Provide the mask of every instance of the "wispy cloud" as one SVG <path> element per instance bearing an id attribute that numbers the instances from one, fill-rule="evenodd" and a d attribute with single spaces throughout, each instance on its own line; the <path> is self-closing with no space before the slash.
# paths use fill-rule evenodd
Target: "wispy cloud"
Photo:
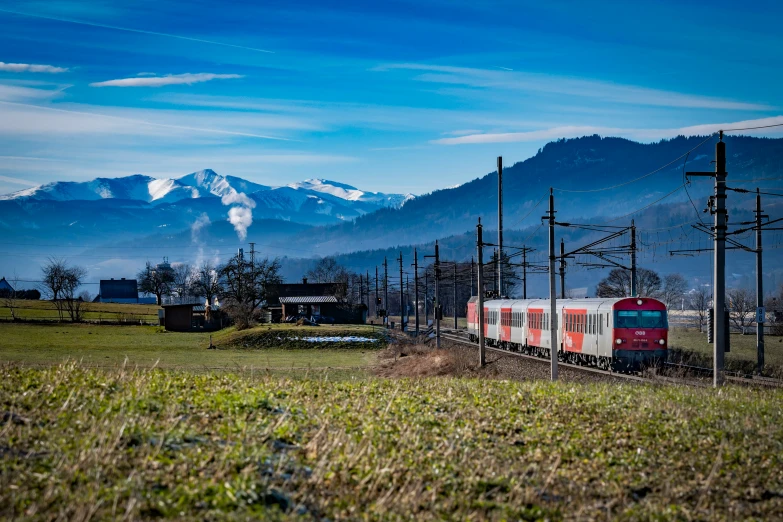
<path id="1" fill-rule="evenodd" d="M 712 97 L 702 96 L 595 80 L 548 74 L 412 63 L 399 63 L 374 67 L 374 71 L 406 70 L 423 72 L 413 79 L 424 82 L 466 86 L 503 91 L 518 91 L 563 94 L 569 96 L 598 99 L 614 103 L 667 107 L 756 111 L 771 110 L 775 108 L 767 105 Z"/>
<path id="2" fill-rule="evenodd" d="M 28 186 L 33 187 L 38 186 L 38 184 L 30 181 L 18 178 L 5 176 L 0 175 L 0 181 L 14 184 Z"/>
<path id="3" fill-rule="evenodd" d="M 473 134 L 457 137 L 432 140 L 431 143 L 443 145 L 478 144 L 522 142 L 533 142 L 564 138 L 571 138 L 597 134 L 603 136 L 616 136 L 645 141 L 675 137 L 679 135 L 706 135 L 717 131 L 738 128 L 760 127 L 770 125 L 783 124 L 783 116 L 727 123 L 705 124 L 678 128 L 658 129 L 628 128 L 589 126 L 562 126 L 545 129 L 521 132 Z M 765 134 L 774 133 L 783 133 L 783 127 L 765 129 Z M 748 130 L 743 134 L 752 134 L 754 131 Z"/>
<path id="4" fill-rule="evenodd" d="M 0 105 L 6 105 L 13 109 L 0 111 L 7 119 L 0 120 L 0 133 L 24 134 L 59 133 L 70 135 L 84 133 L 94 134 L 98 133 L 135 134 L 139 132 L 139 126 L 177 130 L 187 133 L 199 133 L 256 138 L 268 140 L 293 141 L 287 138 L 249 132 L 207 127 L 195 125 L 187 125 L 150 121 L 88 111 L 71 110 L 39 105 L 0 100 Z M 42 119 L 35 115 L 43 111 L 58 115 L 60 119 L 50 117 Z"/>
<path id="5" fill-rule="evenodd" d="M 0 100 L 11 101 L 40 100 L 47 100 L 61 96 L 63 88 L 53 89 L 42 89 L 13 85 L 0 84 Z"/>
<path id="6" fill-rule="evenodd" d="M 235 74 L 191 73 L 161 76 L 144 76 L 129 78 L 111 80 L 91 83 L 90 86 L 95 87 L 158 87 L 170 85 L 179 85 L 183 84 L 190 85 L 197 83 L 201 83 L 217 79 L 238 79 L 244 76 Z"/>
<path id="7" fill-rule="evenodd" d="M 0 71 L 7 72 L 22 72 L 45 73 L 60 73 L 67 72 L 69 68 L 55 67 L 57 66 L 38 64 L 10 63 L 0 62 Z"/>
<path id="8" fill-rule="evenodd" d="M 214 45 L 265 53 L 275 53 L 272 51 L 263 49 L 204 39 L 140 29 L 90 22 L 62 17 L 56 17 L 4 9 L 0 8 L 0 12 L 4 12 L 21 16 L 50 20 L 82 25 L 116 30 L 164 37 Z"/>

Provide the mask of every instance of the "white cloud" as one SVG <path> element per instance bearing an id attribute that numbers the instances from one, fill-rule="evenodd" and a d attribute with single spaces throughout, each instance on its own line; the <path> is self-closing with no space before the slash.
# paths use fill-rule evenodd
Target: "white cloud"
<path id="1" fill-rule="evenodd" d="M 91 83 L 90 86 L 95 87 L 159 87 L 169 85 L 180 85 L 184 84 L 188 85 L 205 82 L 217 79 L 236 79 L 244 77 L 238 74 L 188 73 L 184 74 L 160 76 L 144 76 L 129 78 L 111 80 L 100 82 Z"/>
<path id="2" fill-rule="evenodd" d="M 38 184 L 30 181 L 18 178 L 11 177 L 5 176 L 0 175 L 0 181 L 19 185 L 23 185 L 33 187 L 38 186 Z"/>
<path id="3" fill-rule="evenodd" d="M 57 67 L 50 65 L 34 64 L 10 63 L 0 62 L 0 71 L 9 72 L 23 72 L 46 73 L 60 73 L 67 72 L 68 68 Z"/>
<path id="4" fill-rule="evenodd" d="M 41 89 L 14 85 L 0 84 L 0 100 L 7 101 L 40 100 L 44 100 L 62 96 L 62 89 Z"/>
<path id="5" fill-rule="evenodd" d="M 783 116 L 774 117 L 728 123 L 704 124 L 679 128 L 657 129 L 607 127 L 593 126 L 561 126 L 545 129 L 521 132 L 497 133 L 480 133 L 450 138 L 433 139 L 431 143 L 446 145 L 501 143 L 543 141 L 562 138 L 571 138 L 597 134 L 603 136 L 625 137 L 631 139 L 642 141 L 648 141 L 675 137 L 679 135 L 691 136 L 696 135 L 706 135 L 722 130 L 738 129 L 774 125 L 783 125 Z M 744 135 L 759 134 L 774 134 L 783 133 L 783 126 L 764 129 L 741 131 Z"/>
<path id="6" fill-rule="evenodd" d="M 599 99 L 614 103 L 667 107 L 677 107 L 734 110 L 759 111 L 774 109 L 768 105 L 668 91 L 582 78 L 536 73 L 410 63 L 380 65 L 372 70 L 379 71 L 400 70 L 421 71 L 415 80 L 424 82 L 466 86 L 503 91 L 518 91 L 561 94 L 569 96 Z"/>

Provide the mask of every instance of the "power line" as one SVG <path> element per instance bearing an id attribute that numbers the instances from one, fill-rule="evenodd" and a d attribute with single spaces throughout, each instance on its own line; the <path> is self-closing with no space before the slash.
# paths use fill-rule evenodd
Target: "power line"
<path id="1" fill-rule="evenodd" d="M 700 147 L 715 136 L 715 132 L 690 150 L 664 165 L 644 175 L 629 181 L 612 186 L 596 189 L 577 190 L 554 188 L 553 189 L 561 192 L 580 193 L 589 193 L 610 190 L 630 184 L 648 177 L 659 172 L 664 169 L 677 162 L 681 159 L 688 156 L 692 152 Z"/>

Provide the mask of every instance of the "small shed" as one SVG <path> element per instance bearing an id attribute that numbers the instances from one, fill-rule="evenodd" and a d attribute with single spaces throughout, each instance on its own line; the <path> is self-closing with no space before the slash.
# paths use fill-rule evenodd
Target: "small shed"
<path id="1" fill-rule="evenodd" d="M 219 308 L 209 307 L 202 304 L 171 304 L 169 305 L 163 305 L 163 325 L 167 331 L 186 332 L 200 332 L 215 331 L 221 329 L 224 323 L 223 313 Z"/>

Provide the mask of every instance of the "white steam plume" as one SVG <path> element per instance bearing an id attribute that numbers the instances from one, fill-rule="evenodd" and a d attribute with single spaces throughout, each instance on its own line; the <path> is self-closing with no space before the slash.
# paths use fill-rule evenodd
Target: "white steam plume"
<path id="1" fill-rule="evenodd" d="M 210 219 L 206 213 L 202 213 L 191 226 L 191 239 L 192 243 L 200 243 L 200 233 L 203 228 L 211 224 Z"/>
<path id="2" fill-rule="evenodd" d="M 252 210 L 255 206 L 255 202 L 244 193 L 240 193 L 235 190 L 233 190 L 222 197 L 221 201 L 223 205 L 236 205 L 231 207 L 228 213 L 228 220 L 233 226 L 240 240 L 245 240 L 247 236 L 247 230 L 252 223 Z"/>

